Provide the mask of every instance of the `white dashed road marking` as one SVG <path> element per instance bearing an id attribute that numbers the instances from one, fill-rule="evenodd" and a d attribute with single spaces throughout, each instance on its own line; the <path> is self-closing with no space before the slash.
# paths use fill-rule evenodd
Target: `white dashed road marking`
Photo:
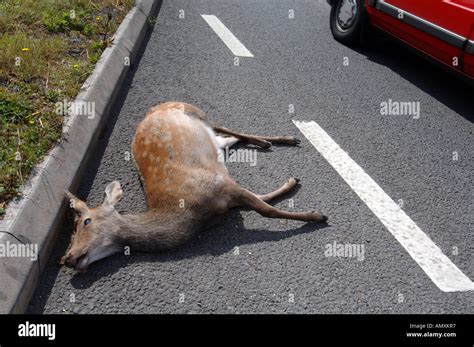
<path id="1" fill-rule="evenodd" d="M 214 31 L 225 44 L 232 52 L 235 56 L 242 57 L 253 57 L 252 53 L 236 38 L 233 34 L 216 16 L 212 15 L 201 15 L 202 17 Z"/>
<path id="2" fill-rule="evenodd" d="M 474 284 L 441 250 L 415 223 L 383 190 L 355 161 L 351 159 L 327 133 L 315 121 L 305 122 L 293 120 L 294 123 L 303 134 L 365 203 L 431 279 L 443 292 L 450 292 L 474 290 Z"/>

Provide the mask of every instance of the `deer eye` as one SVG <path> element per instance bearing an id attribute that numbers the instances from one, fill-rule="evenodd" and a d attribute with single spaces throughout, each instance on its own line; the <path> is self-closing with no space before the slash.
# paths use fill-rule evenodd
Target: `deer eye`
<path id="1" fill-rule="evenodd" d="M 91 220 L 90 218 L 86 218 L 84 221 L 84 226 L 88 226 L 86 225 L 90 224 Z"/>

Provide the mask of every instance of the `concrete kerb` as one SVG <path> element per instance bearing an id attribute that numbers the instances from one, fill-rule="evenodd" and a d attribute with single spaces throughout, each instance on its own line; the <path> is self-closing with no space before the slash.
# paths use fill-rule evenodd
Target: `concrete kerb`
<path id="1" fill-rule="evenodd" d="M 162 0 L 140 0 L 127 15 L 115 33 L 112 45 L 104 51 L 93 72 L 84 84 L 75 100 L 75 104 L 82 102 L 94 104 L 95 111 L 93 115 L 82 112 L 66 117 L 63 129 L 63 136 L 60 141 L 34 170 L 29 181 L 23 185 L 21 197 L 13 201 L 8 205 L 4 219 L 0 221 L 0 252 L 0 273 L 0 313 L 21 313 L 25 311 L 54 245 L 67 207 L 64 197 L 64 190 L 75 191 L 101 131 L 109 116 L 117 95 L 130 67 L 136 58 L 151 21 L 158 13 Z M 33 261 L 28 257 L 13 257 L 4 254 L 8 244 L 12 250 L 18 248 L 20 244 L 38 248 L 37 260 Z"/>

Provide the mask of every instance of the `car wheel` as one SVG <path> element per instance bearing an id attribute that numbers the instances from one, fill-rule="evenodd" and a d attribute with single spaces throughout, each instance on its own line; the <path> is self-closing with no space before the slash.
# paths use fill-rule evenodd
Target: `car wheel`
<path id="1" fill-rule="evenodd" d="M 330 17 L 330 25 L 332 34 L 335 39 L 340 42 L 347 45 L 355 45 L 360 43 L 361 35 L 364 25 L 365 17 L 365 8 L 363 5 L 364 0 L 336 0 L 331 8 Z"/>

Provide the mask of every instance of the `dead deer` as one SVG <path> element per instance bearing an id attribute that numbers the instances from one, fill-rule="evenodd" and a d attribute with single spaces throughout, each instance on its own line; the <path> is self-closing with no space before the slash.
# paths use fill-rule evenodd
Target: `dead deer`
<path id="1" fill-rule="evenodd" d="M 123 194 L 119 181 L 113 181 L 105 189 L 105 198 L 102 204 L 95 208 L 90 208 L 82 201 L 70 193 L 65 193 L 75 214 L 75 230 L 68 249 L 63 260 L 79 271 L 84 270 L 92 263 L 115 253 L 123 251 L 127 246 L 134 251 L 155 252 L 174 248 L 188 241 L 199 231 L 204 229 L 210 218 L 226 213 L 229 209 L 239 207 L 253 210 L 265 217 L 291 219 L 309 222 L 327 222 L 327 217 L 316 211 L 298 212 L 283 211 L 266 203 L 292 190 L 298 183 L 297 179 L 291 178 L 277 190 L 264 195 L 258 195 L 239 186 L 229 175 L 225 165 L 219 158 L 222 149 L 241 141 L 265 148 L 271 147 L 271 143 L 280 143 L 294 145 L 300 141 L 290 136 L 280 136 L 274 137 L 250 135 L 235 132 L 223 127 L 208 125 L 203 111 L 189 104 L 178 102 L 167 102 L 151 108 L 138 126 L 132 144 L 132 156 L 138 170 L 146 196 L 148 212 L 137 214 L 120 214 L 114 209 Z"/>

